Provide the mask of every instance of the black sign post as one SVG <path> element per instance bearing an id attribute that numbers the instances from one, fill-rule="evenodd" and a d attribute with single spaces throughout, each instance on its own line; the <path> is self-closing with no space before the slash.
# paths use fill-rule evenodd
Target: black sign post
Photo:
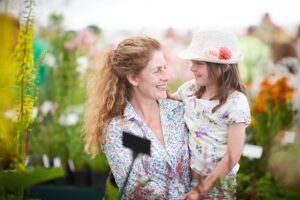
<path id="1" fill-rule="evenodd" d="M 121 199 L 128 181 L 130 174 L 132 170 L 133 166 L 134 163 L 139 154 L 146 154 L 150 155 L 150 150 L 151 144 L 150 140 L 136 136 L 132 134 L 127 132 L 123 132 L 123 146 L 124 146 L 131 149 L 133 152 L 133 160 L 129 168 L 129 170 L 125 180 L 122 187 L 120 191 L 119 199 Z"/>

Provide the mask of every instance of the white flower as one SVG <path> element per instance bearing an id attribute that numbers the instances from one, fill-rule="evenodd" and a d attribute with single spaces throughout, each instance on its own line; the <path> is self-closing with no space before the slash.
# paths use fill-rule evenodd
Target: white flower
<path id="1" fill-rule="evenodd" d="M 85 72 L 88 67 L 88 58 L 83 56 L 79 57 L 77 59 L 77 72 L 81 73 L 81 74 Z"/>
<path id="2" fill-rule="evenodd" d="M 59 121 L 60 124 L 62 125 L 69 126 L 74 125 L 78 122 L 79 118 L 79 115 L 76 113 L 71 113 L 69 114 L 60 116 Z"/>
<path id="3" fill-rule="evenodd" d="M 54 67 L 56 63 L 56 59 L 55 56 L 54 56 L 51 54 L 47 54 L 44 60 L 44 62 L 47 66 L 52 67 Z"/>

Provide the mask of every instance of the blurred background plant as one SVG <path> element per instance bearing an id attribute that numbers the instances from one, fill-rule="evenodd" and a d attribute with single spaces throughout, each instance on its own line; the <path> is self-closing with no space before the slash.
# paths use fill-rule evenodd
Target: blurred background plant
<path id="1" fill-rule="evenodd" d="M 278 138 L 282 136 L 286 131 L 290 131 L 294 126 L 293 122 L 294 112 L 293 99 L 296 88 L 291 87 L 288 83 L 288 77 L 277 74 L 271 74 L 266 76 L 261 82 L 259 91 L 251 102 L 251 113 L 252 117 L 250 126 L 247 129 L 247 143 L 258 145 L 263 148 L 262 156 L 257 160 L 242 157 L 240 173 L 238 175 L 238 198 L 245 199 L 299 199 L 300 193 L 296 188 L 299 188 L 299 182 L 294 180 L 298 180 L 299 176 L 296 171 L 300 165 L 293 161 L 299 154 L 299 148 L 295 148 L 294 140 L 290 142 L 294 144 L 282 146 Z M 289 172 L 290 169 L 293 173 L 293 175 Z M 294 162 L 295 165 L 290 165 Z"/>
<path id="2" fill-rule="evenodd" d="M 94 50 L 93 46 L 95 41 L 92 31 L 88 29 L 81 32 L 67 31 L 62 27 L 63 16 L 54 14 L 50 16 L 50 26 L 45 28 L 41 28 L 39 32 L 39 37 L 47 40 L 49 52 L 48 58 L 52 59 L 52 62 L 44 63 L 47 67 L 46 73 L 42 74 L 38 79 L 43 80 L 44 84 L 40 84 L 40 90 L 44 91 L 44 95 L 40 96 L 36 105 L 37 111 L 36 119 L 32 126 L 31 150 L 30 153 L 34 162 L 43 166 L 43 156 L 47 155 L 50 161 L 50 165 L 54 165 L 53 160 L 57 157 L 61 162 L 62 167 L 66 168 L 70 168 L 70 162 L 74 164 L 71 170 L 91 170 L 106 173 L 108 170 L 108 165 L 105 158 L 102 154 L 93 159 L 84 152 L 82 136 L 82 116 L 86 95 L 85 91 L 86 83 L 86 75 L 89 71 L 89 60 L 87 56 Z M 99 30 L 94 33 L 101 34 Z"/>
<path id="3" fill-rule="evenodd" d="M 252 122 L 250 129 L 252 128 L 254 133 L 254 142 L 259 145 L 263 145 L 270 144 L 270 138 L 274 138 L 279 131 L 283 129 L 287 129 L 291 127 L 293 120 L 293 108 L 292 101 L 294 96 L 295 88 L 290 87 L 288 84 L 288 77 L 283 76 L 269 75 L 261 82 L 260 86 L 260 90 L 253 101 L 251 106 Z M 269 147 L 263 146 L 267 149 Z"/>
<path id="4" fill-rule="evenodd" d="M 25 161 L 28 153 L 29 137 L 30 130 L 29 126 L 33 119 L 33 111 L 34 103 L 37 98 L 37 91 L 35 81 L 36 68 L 33 61 L 32 38 L 33 40 L 33 1 L 25 1 L 25 8 L 20 21 L 5 12 L 0 14 L 0 24 L 1 28 L 0 41 L 1 46 L 0 55 L 0 75 L 1 73 L 0 89 L 1 102 L 0 111 L 0 199 L 23 199 L 23 189 L 39 182 L 58 177 L 63 175 L 63 171 L 58 169 L 46 170 L 39 168 L 25 168 Z M 7 7 L 7 1 L 1 1 L 1 7 Z"/>

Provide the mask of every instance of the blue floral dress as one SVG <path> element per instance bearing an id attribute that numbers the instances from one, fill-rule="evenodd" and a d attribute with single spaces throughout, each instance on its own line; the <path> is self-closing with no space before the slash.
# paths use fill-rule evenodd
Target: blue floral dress
<path id="1" fill-rule="evenodd" d="M 190 187 L 190 172 L 189 168 L 188 139 L 188 133 L 183 118 L 184 108 L 182 103 L 171 100 L 165 99 L 159 101 L 160 115 L 165 147 L 156 139 L 154 134 L 146 124 L 138 116 L 131 105 L 128 101 L 124 111 L 125 119 L 117 118 L 113 118 L 107 126 L 103 139 L 102 148 L 107 158 L 118 187 L 122 187 L 132 161 L 132 154 L 131 150 L 122 146 L 122 131 L 130 132 L 135 135 L 149 139 L 151 142 L 151 156 L 145 155 L 140 155 L 136 160 L 134 164 L 133 169 L 130 175 L 123 199 L 178 199 L 185 193 L 189 191 Z"/>
<path id="2" fill-rule="evenodd" d="M 196 82 L 192 80 L 183 84 L 177 91 L 177 98 L 185 103 L 185 113 L 184 118 L 189 130 L 189 145 L 191 160 L 190 166 L 193 173 L 197 175 L 197 177 L 205 177 L 209 175 L 224 155 L 227 149 L 228 130 L 230 124 L 243 123 L 247 125 L 250 123 L 250 108 L 246 97 L 242 92 L 235 91 L 229 95 L 227 100 L 217 111 L 213 113 L 212 110 L 219 102 L 218 100 L 210 100 L 198 99 L 194 94 L 197 89 Z M 207 197 L 215 197 L 231 199 L 235 186 L 235 176 L 239 168 L 239 163 L 229 172 L 229 174 L 221 180 L 221 188 L 214 187 L 212 191 Z M 193 177 L 193 186 L 198 183 L 198 178 Z"/>

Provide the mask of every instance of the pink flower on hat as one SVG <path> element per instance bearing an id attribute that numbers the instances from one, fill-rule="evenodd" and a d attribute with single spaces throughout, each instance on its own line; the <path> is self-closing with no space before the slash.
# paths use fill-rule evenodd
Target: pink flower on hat
<path id="1" fill-rule="evenodd" d="M 208 58 L 215 58 L 213 59 L 217 58 L 217 60 L 220 56 L 220 52 L 219 49 L 215 48 L 208 48 L 210 49 L 206 49 L 204 52 L 204 55 Z"/>
<path id="2" fill-rule="evenodd" d="M 231 52 L 228 48 L 224 47 L 220 47 L 219 50 L 219 56 L 218 58 L 222 60 L 227 60 L 231 59 Z"/>

